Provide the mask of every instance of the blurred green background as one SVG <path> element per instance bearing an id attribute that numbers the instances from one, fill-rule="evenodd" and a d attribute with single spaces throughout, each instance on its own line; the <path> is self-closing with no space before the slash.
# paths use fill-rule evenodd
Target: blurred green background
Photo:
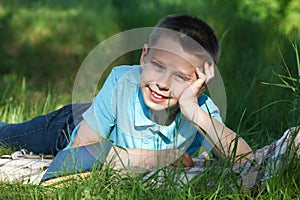
<path id="1" fill-rule="evenodd" d="M 266 144 L 281 135 L 284 130 L 290 126 L 299 123 L 299 101 L 289 90 L 265 85 L 261 82 L 278 82 L 279 80 L 275 73 L 286 74 L 284 66 L 288 66 L 293 76 L 297 76 L 296 57 L 291 42 L 299 43 L 300 37 L 300 0 L 201 0 L 197 1 L 179 0 L 155 0 L 151 1 L 139 0 L 46 0 L 0 0 L 0 89 L 1 105 L 20 101 L 18 92 L 12 92 L 17 87 L 27 87 L 23 91 L 32 104 L 45 105 L 45 99 L 35 97 L 41 94 L 50 95 L 52 99 L 59 99 L 57 104 L 70 103 L 73 83 L 76 73 L 82 62 L 91 50 L 108 37 L 125 30 L 138 27 L 155 26 L 158 20 L 168 14 L 179 13 L 187 13 L 200 17 L 209 23 L 215 30 L 221 42 L 222 53 L 218 67 L 226 86 L 227 96 L 227 113 L 226 124 L 231 128 L 240 132 L 252 145 L 265 143 Z M 115 63 L 137 64 L 139 52 L 133 52 Z"/>

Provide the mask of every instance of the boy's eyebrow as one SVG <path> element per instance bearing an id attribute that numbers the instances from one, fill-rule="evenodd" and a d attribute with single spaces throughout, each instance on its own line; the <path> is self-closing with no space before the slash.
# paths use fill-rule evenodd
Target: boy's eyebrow
<path id="1" fill-rule="evenodd" d="M 152 55 L 151 60 L 153 60 L 157 62 L 162 65 L 162 66 L 167 67 L 167 66 L 161 59 L 157 58 L 154 56 L 153 57 Z"/>

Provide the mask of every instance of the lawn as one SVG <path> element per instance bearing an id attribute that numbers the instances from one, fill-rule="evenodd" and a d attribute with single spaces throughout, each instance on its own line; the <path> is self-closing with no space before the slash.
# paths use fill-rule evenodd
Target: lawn
<path id="1" fill-rule="evenodd" d="M 159 19 L 167 14 L 187 12 L 202 18 L 212 25 L 221 41 L 222 53 L 218 66 L 225 85 L 227 98 L 227 111 L 225 123 L 244 137 L 254 150 L 262 147 L 279 138 L 286 129 L 300 124 L 300 72 L 299 55 L 297 45 L 300 41 L 299 12 L 297 11 L 300 5 L 299 1 L 293 0 L 281 2 L 276 0 L 261 0 L 254 4 L 249 1 L 236 1 L 228 2 L 219 0 L 213 1 L 206 0 L 195 3 L 189 3 L 183 0 L 170 1 L 160 0 L 142 3 L 136 0 L 124 1 L 90 1 L 76 0 L 58 1 L 0 0 L 0 121 L 11 123 L 18 123 L 52 111 L 72 101 L 72 93 L 75 77 L 82 63 L 91 50 L 106 39 L 122 31 L 139 27 L 154 26 Z M 214 167 L 224 169 L 217 173 L 213 170 L 208 170 L 189 184 L 178 186 L 170 177 L 161 188 L 156 188 L 149 182 L 144 182 L 138 177 L 122 177 L 110 169 L 94 170 L 88 179 L 71 180 L 59 187 L 53 186 L 44 186 L 0 183 L 0 198 L 19 199 L 297 199 L 300 195 L 300 178 L 299 161 L 293 160 L 281 170 L 278 176 L 268 181 L 265 186 L 250 193 L 243 192 L 233 184 L 235 177 L 227 177 L 228 165 L 216 162 Z M 135 64 L 141 51 L 137 50 L 115 60 L 112 66 L 125 63 Z M 9 149 L 1 148 L 1 154 L 11 153 Z"/>

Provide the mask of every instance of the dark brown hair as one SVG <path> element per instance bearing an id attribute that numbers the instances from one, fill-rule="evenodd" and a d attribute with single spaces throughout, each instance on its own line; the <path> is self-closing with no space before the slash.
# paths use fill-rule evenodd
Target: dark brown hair
<path id="1" fill-rule="evenodd" d="M 206 51 L 207 51 L 210 56 L 213 60 L 216 65 L 218 61 L 220 54 L 219 42 L 214 31 L 207 23 L 200 19 L 196 17 L 190 15 L 184 14 L 177 14 L 175 15 L 169 15 L 165 17 L 157 24 L 155 28 L 150 35 L 149 44 L 150 47 L 157 43 L 159 39 L 166 36 L 173 39 L 179 41 L 183 48 L 193 52 L 197 52 L 200 46 Z M 198 44 L 196 46 L 191 44 L 194 42 Z M 171 30 L 169 31 L 163 31 L 165 30 Z"/>

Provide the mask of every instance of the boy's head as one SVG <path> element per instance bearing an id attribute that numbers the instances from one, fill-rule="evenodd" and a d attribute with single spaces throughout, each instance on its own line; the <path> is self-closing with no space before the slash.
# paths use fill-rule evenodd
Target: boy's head
<path id="1" fill-rule="evenodd" d="M 203 49 L 209 53 L 215 64 L 217 64 L 219 59 L 220 53 L 219 43 L 214 31 L 207 23 L 200 19 L 186 14 L 178 14 L 176 15 L 170 15 L 165 17 L 157 24 L 155 29 L 152 32 L 149 39 L 149 46 L 150 48 L 159 42 L 160 39 L 167 37 L 176 41 L 180 43 L 184 50 L 188 51 L 192 53 L 197 53 L 198 45 L 203 47 Z M 190 44 L 194 42 L 189 40 L 191 39 L 198 43 L 197 45 Z M 174 30 L 172 31 L 167 31 L 163 29 Z"/>
<path id="2" fill-rule="evenodd" d="M 206 84 L 214 75 L 214 66 L 217 62 L 219 58 L 219 44 L 212 28 L 200 19 L 187 15 L 172 15 L 166 17 L 160 21 L 150 35 L 149 44 L 144 45 L 140 61 L 140 64 L 143 69 L 140 82 L 143 95 L 146 105 L 152 110 L 161 110 L 172 107 L 178 108 L 179 98 L 188 87 L 200 77 L 196 72 L 197 67 L 203 74 L 207 75 Z"/>

